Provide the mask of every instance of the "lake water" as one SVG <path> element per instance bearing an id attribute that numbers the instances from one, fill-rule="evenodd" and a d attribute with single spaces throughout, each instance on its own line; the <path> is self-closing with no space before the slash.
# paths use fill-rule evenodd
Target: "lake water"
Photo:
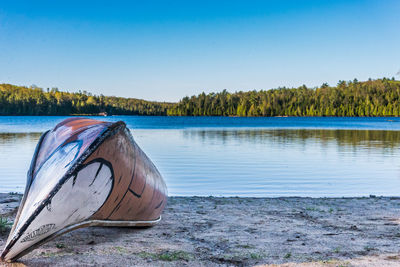
<path id="1" fill-rule="evenodd" d="M 97 118 L 102 120 L 113 121 L 124 120 L 131 130 L 136 141 L 152 160 L 165 178 L 171 196 L 251 196 L 262 197 L 295 196 L 328 197 L 383 195 L 388 196 L 400 196 L 400 118 L 237 118 L 215 117 L 160 117 L 115 116 Z M 42 133 L 67 117 L 0 117 L 0 192 L 23 192 L 25 185 L 26 175 L 37 141 Z"/>

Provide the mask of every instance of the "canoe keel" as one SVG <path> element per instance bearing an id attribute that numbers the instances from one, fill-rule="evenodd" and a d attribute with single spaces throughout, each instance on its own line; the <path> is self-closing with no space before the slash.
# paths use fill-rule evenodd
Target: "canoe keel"
<path id="1" fill-rule="evenodd" d="M 161 213 L 166 203 L 167 197 L 167 191 L 166 186 L 159 172 L 150 160 L 137 145 L 123 122 L 112 123 L 80 118 L 71 118 L 60 123 L 52 130 L 45 133 L 42 137 L 35 152 L 29 172 L 26 190 L 5 248 L 1 256 L 2 260 L 11 261 L 16 260 L 38 246 L 58 236 L 75 229 L 90 226 L 151 226 L 157 223 L 161 218 Z"/>

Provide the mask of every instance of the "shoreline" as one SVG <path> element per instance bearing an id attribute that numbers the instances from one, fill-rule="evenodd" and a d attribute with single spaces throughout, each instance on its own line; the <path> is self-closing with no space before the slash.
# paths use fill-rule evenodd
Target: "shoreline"
<path id="1" fill-rule="evenodd" d="M 39 115 L 17 114 L 0 114 L 0 117 L 78 117 L 82 116 L 87 117 L 105 117 L 124 116 L 128 116 L 151 117 L 207 117 L 207 118 L 211 117 L 234 118 L 400 118 L 400 116 L 389 115 L 385 116 L 327 116 L 329 115 L 323 116 L 294 116 L 290 115 L 280 116 L 235 116 L 225 115 L 227 116 L 221 115 L 156 115 L 134 114 L 112 114 L 108 115 L 94 114 L 70 114 L 66 115 L 54 114 Z"/>
<path id="2" fill-rule="evenodd" d="M 247 266 L 269 264 L 287 266 L 400 266 L 400 197 L 378 197 L 372 196 L 355 198 L 317 198 L 295 197 L 265 198 L 215 197 L 170 197 L 159 224 L 151 228 L 92 227 L 79 229 L 59 237 L 36 249 L 19 260 L 20 266 L 58 266 L 81 265 L 94 266 L 103 265 L 122 266 L 127 265 L 150 266 L 158 265 L 169 266 Z M 21 195 L 0 193 L 0 213 L 3 218 L 14 219 Z M 0 246 L 3 248 L 9 229 L 0 234 Z"/>

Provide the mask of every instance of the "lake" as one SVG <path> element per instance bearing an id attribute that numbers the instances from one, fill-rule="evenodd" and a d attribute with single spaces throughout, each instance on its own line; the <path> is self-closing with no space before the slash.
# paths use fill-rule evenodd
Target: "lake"
<path id="1" fill-rule="evenodd" d="M 170 196 L 211 196 L 273 197 L 284 196 L 336 197 L 365 196 L 373 195 L 400 196 L 400 118 L 242 118 L 220 117 L 153 117 L 131 116 L 113 116 L 111 117 L 93 117 L 101 120 L 114 121 L 122 120 L 126 122 L 138 144 L 152 160 L 165 178 Z M 67 117 L 23 117 L 0 117 L 0 192 L 24 192 L 27 171 L 37 142 L 42 133 Z"/>

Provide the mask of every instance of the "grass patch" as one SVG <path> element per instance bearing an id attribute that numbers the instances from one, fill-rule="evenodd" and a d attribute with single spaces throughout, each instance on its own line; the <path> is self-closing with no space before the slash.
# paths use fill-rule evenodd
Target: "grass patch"
<path id="1" fill-rule="evenodd" d="M 136 255 L 138 256 L 145 259 L 155 259 L 157 258 L 157 254 L 155 254 L 147 252 L 141 252 L 137 254 Z"/>
<path id="2" fill-rule="evenodd" d="M 0 232 L 4 232 L 10 228 L 12 224 L 13 223 L 6 218 L 0 216 Z"/>
<path id="3" fill-rule="evenodd" d="M 264 258 L 264 255 L 259 253 L 250 253 L 250 258 L 253 259 L 260 259 Z"/>
<path id="4" fill-rule="evenodd" d="M 118 246 L 114 247 L 113 249 L 122 254 L 126 254 L 130 252 L 126 249 L 126 248 Z"/>
<path id="5" fill-rule="evenodd" d="M 158 254 L 145 252 L 141 252 L 137 254 L 139 257 L 144 258 L 156 260 L 167 261 L 172 261 L 183 260 L 187 261 L 193 258 L 191 254 L 187 252 L 183 251 L 166 251 Z"/>
<path id="6" fill-rule="evenodd" d="M 42 253 L 41 256 L 49 258 L 54 257 L 60 256 L 58 255 L 60 254 L 53 252 L 45 252 L 47 253 Z"/>
<path id="7" fill-rule="evenodd" d="M 57 243 L 56 246 L 56 248 L 61 249 L 66 247 L 65 244 L 61 243 Z"/>
<path id="8" fill-rule="evenodd" d="M 291 258 L 292 254 L 289 252 L 290 253 L 285 254 L 284 258 L 287 259 Z"/>
<path id="9" fill-rule="evenodd" d="M 239 248 L 252 249 L 257 248 L 255 246 L 248 244 L 238 244 L 240 245 L 235 246 Z"/>
<path id="10" fill-rule="evenodd" d="M 158 258 L 163 261 L 169 261 L 184 260 L 188 261 L 189 260 L 192 258 L 190 254 L 184 251 L 174 251 L 170 252 L 168 251 L 161 254 L 160 253 Z"/>
<path id="11" fill-rule="evenodd" d="M 333 252 L 336 253 L 340 253 L 340 248 L 338 247 L 334 249 Z"/>

